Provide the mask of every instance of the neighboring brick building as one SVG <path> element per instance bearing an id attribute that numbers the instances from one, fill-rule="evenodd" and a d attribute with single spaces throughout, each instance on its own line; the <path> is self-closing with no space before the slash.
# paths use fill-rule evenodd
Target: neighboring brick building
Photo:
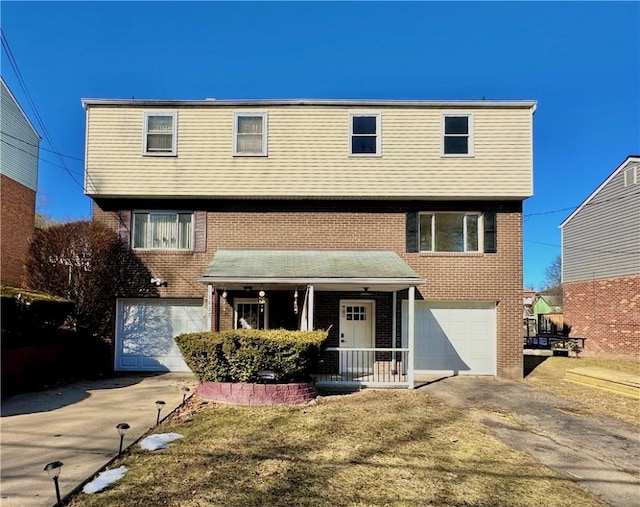
<path id="1" fill-rule="evenodd" d="M 640 358 L 640 156 L 630 156 L 561 224 L 562 234 L 564 323 L 571 326 L 571 336 L 586 337 L 585 351 L 605 355 L 626 355 Z"/>
<path id="2" fill-rule="evenodd" d="M 385 361 L 398 361 L 386 370 L 394 379 L 422 372 L 498 375 L 515 378 L 522 377 L 522 200 L 532 194 L 532 102 L 264 101 L 154 101 L 84 100 L 88 118 L 86 176 L 87 192 L 94 201 L 94 218 L 118 231 L 157 287 L 158 298 L 140 298 L 137 293 L 122 294 L 117 304 L 116 368 L 126 370 L 184 369 L 171 344 L 171 333 L 204 328 L 226 329 L 238 326 L 330 329 L 328 367 L 336 380 L 367 377 L 372 383 L 387 382 L 373 372 Z M 169 339 L 158 338 L 161 327 Z"/>
<path id="3" fill-rule="evenodd" d="M 1 257 L 0 282 L 4 285 L 21 286 L 25 275 L 25 264 L 28 253 L 30 241 L 34 231 L 40 137 L 4 81 L 0 78 L 1 93 L 0 98 L 1 138 L 0 155 L 0 193 L 1 207 L 0 224 L 1 236 L 0 253 Z"/>

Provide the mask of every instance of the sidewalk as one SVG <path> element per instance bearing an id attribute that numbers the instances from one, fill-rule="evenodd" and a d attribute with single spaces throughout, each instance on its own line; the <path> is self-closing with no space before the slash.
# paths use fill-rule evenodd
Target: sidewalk
<path id="1" fill-rule="evenodd" d="M 124 376 L 112 379 L 82 382 L 58 389 L 12 396 L 2 402 L 0 472 L 0 506 L 5 507 L 51 507 L 56 501 L 53 482 L 43 470 L 46 463 L 59 460 L 64 463 L 60 477 L 61 496 L 65 495 L 93 475 L 118 453 L 119 436 L 115 426 L 122 421 L 132 426 L 124 438 L 125 448 L 155 426 L 157 412 L 154 401 L 161 400 L 167 402 L 160 415 L 161 420 L 182 403 L 182 387 L 189 387 L 194 393 L 196 381 L 192 374 L 167 373 L 155 375 Z"/>

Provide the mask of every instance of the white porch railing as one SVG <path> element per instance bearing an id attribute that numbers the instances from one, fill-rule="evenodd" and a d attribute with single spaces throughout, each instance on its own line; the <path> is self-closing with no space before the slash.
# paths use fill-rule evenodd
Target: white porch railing
<path id="1" fill-rule="evenodd" d="M 323 387 L 332 386 L 409 387 L 408 361 L 409 353 L 409 348 L 357 348 L 329 347 L 322 353 L 319 371 L 314 377 L 317 385 Z"/>

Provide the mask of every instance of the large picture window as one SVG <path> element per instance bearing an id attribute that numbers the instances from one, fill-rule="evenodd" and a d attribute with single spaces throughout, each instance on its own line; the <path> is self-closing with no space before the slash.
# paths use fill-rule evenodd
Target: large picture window
<path id="1" fill-rule="evenodd" d="M 447 213 L 420 213 L 419 222 L 419 250 L 427 252 L 481 252 L 481 218 L 479 213 Z"/>
<path id="2" fill-rule="evenodd" d="M 147 155 L 175 155 L 176 151 L 176 112 L 170 112 L 166 113 L 145 113 L 144 120 L 144 125 L 145 131 L 143 152 Z"/>
<path id="3" fill-rule="evenodd" d="M 234 140 L 234 155 L 251 156 L 267 156 L 267 113 L 235 113 Z"/>
<path id="4" fill-rule="evenodd" d="M 133 224 L 133 248 L 142 249 L 192 250 L 193 238 L 193 213 L 171 212 L 135 212 Z"/>

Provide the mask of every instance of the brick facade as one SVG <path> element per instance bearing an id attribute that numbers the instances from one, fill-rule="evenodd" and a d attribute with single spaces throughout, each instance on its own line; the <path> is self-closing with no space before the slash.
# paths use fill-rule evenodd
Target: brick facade
<path id="1" fill-rule="evenodd" d="M 271 384 L 241 383 L 211 382 L 199 382 L 197 388 L 197 394 L 201 398 L 218 402 L 236 405 L 251 406 L 295 405 L 307 403 L 315 398 L 317 394 L 314 384 L 306 383 Z"/>
<path id="2" fill-rule="evenodd" d="M 522 202 L 376 201 L 202 201 L 195 200 L 149 201 L 97 200 L 94 204 L 94 219 L 118 230 L 118 211 L 122 209 L 184 209 L 207 210 L 207 253 L 149 252 L 135 251 L 136 255 L 152 274 L 168 281 L 168 287 L 158 289 L 160 297 L 204 297 L 207 289 L 198 280 L 218 248 L 355 249 L 393 250 L 427 282 L 417 288 L 416 299 L 497 302 L 497 365 L 499 377 L 522 378 Z M 497 254 L 406 253 L 405 223 L 407 211 L 497 211 Z M 333 323 L 330 340 L 337 340 L 338 300 L 355 296 L 348 293 L 316 293 L 316 323 L 324 329 Z M 369 297 L 376 298 L 377 319 L 391 319 L 391 295 L 382 293 Z M 222 301 L 219 316 L 221 329 L 233 327 L 233 312 L 228 302 Z M 389 321 L 376 326 L 379 346 L 387 346 L 391 342 Z M 406 298 L 406 292 L 398 294 L 398 310 L 401 298 Z"/>
<path id="3" fill-rule="evenodd" d="M 571 327 L 571 336 L 587 338 L 584 352 L 602 355 L 615 356 L 625 355 L 640 358 L 640 275 L 630 276 L 583 281 L 563 284 L 563 307 L 565 323 Z"/>
<path id="4" fill-rule="evenodd" d="M 0 283 L 8 285 L 21 286 L 25 275 L 25 264 L 29 250 L 30 241 L 34 231 L 36 193 L 27 187 L 2 174 L 0 178 L 1 212 L 0 220 L 1 236 L 1 258 Z"/>

